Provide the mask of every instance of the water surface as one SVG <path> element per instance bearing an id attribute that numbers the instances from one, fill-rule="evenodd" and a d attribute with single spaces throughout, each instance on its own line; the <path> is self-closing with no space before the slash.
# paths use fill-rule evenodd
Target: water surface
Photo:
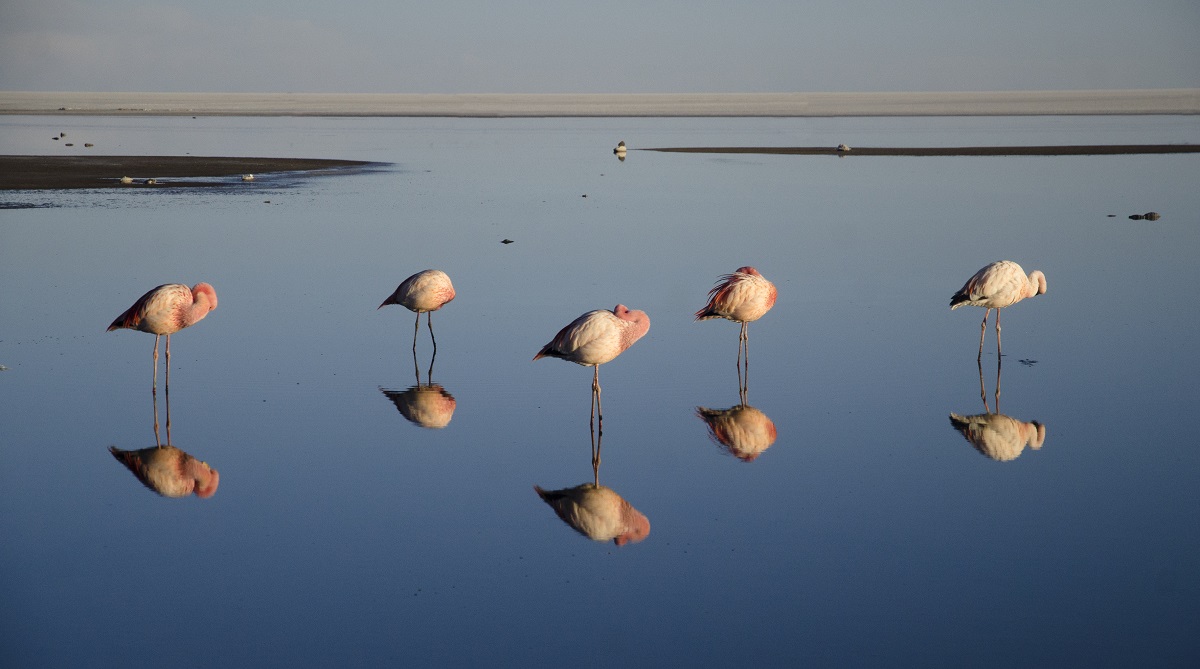
<path id="1" fill-rule="evenodd" d="M 1194 117 L 895 119 L 396 119 L 0 117 L 0 153 L 54 153 L 52 130 L 111 154 L 289 156 L 381 161 L 387 168 L 320 179 L 262 175 L 244 188 L 3 193 L 2 200 L 41 208 L 0 210 L 0 419 L 7 465 L 0 474 L 0 657 L 13 666 L 267 666 L 368 664 L 903 665 L 1185 665 L 1197 656 L 1200 454 L 1184 419 L 1197 403 L 1197 315 L 1187 291 L 1198 282 L 1200 156 L 1190 155 L 919 158 L 639 153 L 637 146 L 964 146 L 1197 142 L 1200 124 Z M 621 547 L 576 533 L 535 493 L 594 482 L 587 409 L 591 370 L 556 360 L 529 360 L 561 327 L 583 312 L 620 303 L 650 314 L 650 333 L 601 371 L 605 426 L 599 480 L 649 519 L 649 536 Z M 220 470 L 220 488 L 209 499 L 162 497 L 145 488 L 107 450 L 154 446 L 150 335 L 103 329 L 146 290 L 163 282 L 213 283 L 221 304 L 208 318 L 172 338 L 171 444 Z M 717 276 L 749 263 L 779 287 L 777 307 L 751 327 L 747 403 L 775 424 L 776 439 L 747 462 L 715 440 L 696 410 L 739 407 L 736 323 L 691 320 Z M 1047 273 L 1049 292 L 1005 311 L 1000 370 L 991 334 L 977 365 L 980 309 L 947 310 L 950 296 L 980 266 L 1001 258 Z M 434 316 L 436 359 L 423 321 L 413 360 L 413 313 L 379 304 L 407 275 L 432 266 L 452 276 L 459 296 Z M 991 413 L 1043 427 L 1043 437 L 1004 447 L 972 444 L 950 419 Z M 396 398 L 432 382 L 454 401 L 433 405 L 439 428 L 422 427 Z M 619 139 L 634 148 L 622 163 L 610 151 Z M 1153 209 L 1158 222 L 1127 219 Z"/>

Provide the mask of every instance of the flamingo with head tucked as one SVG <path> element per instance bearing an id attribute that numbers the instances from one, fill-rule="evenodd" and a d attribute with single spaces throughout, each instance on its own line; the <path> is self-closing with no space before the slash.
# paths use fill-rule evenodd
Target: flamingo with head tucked
<path id="1" fill-rule="evenodd" d="M 965 305 L 984 307 L 985 313 L 981 326 L 981 334 L 977 359 L 981 357 L 987 322 L 990 312 L 993 308 L 997 310 L 996 324 L 997 354 L 1001 356 L 1001 340 L 1000 309 L 1010 306 L 1024 299 L 1046 293 L 1047 287 L 1045 275 L 1039 270 L 1032 271 L 1027 276 L 1019 264 L 1006 260 L 991 263 L 982 268 L 963 285 L 952 297 L 950 304 L 951 311 Z"/>
<path id="2" fill-rule="evenodd" d="M 456 292 L 447 274 L 439 270 L 428 269 L 417 273 L 404 280 L 397 288 L 378 308 L 389 305 L 398 304 L 416 313 L 414 328 L 413 350 L 415 355 L 418 330 L 421 313 L 427 313 L 427 323 L 436 353 L 436 343 L 431 324 L 431 313 L 441 308 L 455 298 Z"/>
<path id="3" fill-rule="evenodd" d="M 600 385 L 598 379 L 598 366 L 614 359 L 647 333 L 651 320 L 643 310 L 631 310 L 621 303 L 612 310 L 594 310 L 581 315 L 563 329 L 533 357 L 535 361 L 544 357 L 559 358 L 585 366 L 594 366 L 593 387 L 593 421 L 597 412 L 601 415 L 599 421 L 602 426 L 602 412 L 600 408 Z"/>
<path id="4" fill-rule="evenodd" d="M 746 363 L 748 367 L 748 323 L 757 320 L 766 314 L 775 304 L 777 297 L 777 288 L 752 266 L 739 267 L 734 273 L 721 276 L 717 284 L 709 291 L 707 304 L 694 315 L 696 321 L 718 318 L 724 318 L 741 324 L 739 343 L 738 365 L 740 370 L 742 350 L 746 349 Z"/>
<path id="5" fill-rule="evenodd" d="M 107 330 L 130 329 L 156 334 L 153 352 L 154 368 L 154 389 L 156 382 L 159 336 L 166 335 L 166 359 L 167 381 L 169 385 L 170 355 L 170 335 L 201 320 L 217 307 L 217 297 L 214 289 L 210 284 L 201 282 L 189 289 L 185 284 L 164 284 L 150 290 L 111 323 Z"/>

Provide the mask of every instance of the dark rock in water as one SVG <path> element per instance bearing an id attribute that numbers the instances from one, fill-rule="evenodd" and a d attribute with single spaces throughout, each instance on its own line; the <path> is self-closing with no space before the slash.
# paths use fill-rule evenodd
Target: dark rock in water
<path id="1" fill-rule="evenodd" d="M 1145 214 L 1144 217 L 1145 220 L 1156 221 L 1160 219 L 1160 214 L 1152 211 Z"/>
<path id="2" fill-rule="evenodd" d="M 1128 217 L 1131 220 L 1141 220 L 1145 217 L 1144 216 L 1140 214 L 1135 214 Z"/>
<path id="3" fill-rule="evenodd" d="M 1112 218 L 1117 216 L 1114 214 L 1109 214 L 1106 216 Z"/>

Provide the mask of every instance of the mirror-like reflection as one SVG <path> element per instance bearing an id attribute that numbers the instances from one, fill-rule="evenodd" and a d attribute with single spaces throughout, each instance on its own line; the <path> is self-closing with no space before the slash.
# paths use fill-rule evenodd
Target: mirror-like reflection
<path id="1" fill-rule="evenodd" d="M 601 462 L 602 433 L 598 433 L 593 424 L 591 431 L 591 456 L 593 480 L 570 488 L 547 490 L 535 484 L 534 489 L 542 500 L 551 507 L 559 518 L 569 526 L 584 536 L 595 541 L 612 541 L 618 546 L 639 542 L 645 539 L 651 530 L 648 518 L 612 489 L 599 483 L 599 469 Z"/>
<path id="2" fill-rule="evenodd" d="M 135 450 L 123 450 L 111 445 L 109 450 L 115 458 L 131 471 L 142 484 L 162 496 L 176 498 L 193 494 L 202 499 L 211 497 L 217 490 L 219 483 L 219 475 L 216 469 L 174 446 L 168 444 Z"/>
<path id="3" fill-rule="evenodd" d="M 456 399 L 440 385 L 432 382 L 432 374 L 436 353 L 435 347 L 427 373 L 426 382 L 422 384 L 416 353 L 414 348 L 413 361 L 416 384 L 403 391 L 378 388 L 390 400 L 407 420 L 423 428 L 436 429 L 444 428 L 450 423 L 456 408 Z"/>
<path id="4" fill-rule="evenodd" d="M 988 404 L 982 365 L 978 366 L 981 394 L 985 410 L 984 414 L 965 416 L 952 412 L 949 416 L 950 424 L 980 453 L 993 460 L 1004 462 L 1013 460 L 1020 456 L 1026 445 L 1035 450 L 1040 449 L 1044 442 L 1046 433 L 1045 425 L 1037 421 L 1024 422 L 1006 415 L 999 413 L 1001 366 L 998 360 L 995 391 L 994 395 L 996 411 L 992 412 Z"/>
<path id="5" fill-rule="evenodd" d="M 777 431 L 774 423 L 765 413 L 748 404 L 748 370 L 742 375 L 742 366 L 739 361 L 739 404 L 726 409 L 712 409 L 700 406 L 696 408 L 696 416 L 705 422 L 710 439 L 716 443 L 733 456 L 744 462 L 752 462 L 776 441 Z"/>
<path id="6" fill-rule="evenodd" d="M 145 486 L 162 496 L 176 498 L 194 493 L 200 498 L 205 499 L 214 495 L 219 484 L 219 473 L 205 462 L 198 459 L 171 444 L 171 415 L 169 385 L 166 385 L 166 444 L 161 441 L 157 396 L 152 390 L 153 424 L 156 446 L 134 450 L 124 450 L 110 445 L 109 452 L 120 462 Z"/>

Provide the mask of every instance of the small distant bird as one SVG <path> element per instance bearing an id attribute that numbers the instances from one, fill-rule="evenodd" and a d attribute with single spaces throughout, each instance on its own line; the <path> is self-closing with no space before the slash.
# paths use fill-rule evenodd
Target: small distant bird
<path id="1" fill-rule="evenodd" d="M 253 174 L 244 174 L 241 178 L 242 181 L 247 181 L 245 182 L 253 181 L 255 178 Z"/>
<path id="2" fill-rule="evenodd" d="M 837 150 L 840 152 L 848 152 L 852 151 L 851 147 L 843 143 L 838 145 Z"/>
<path id="3" fill-rule="evenodd" d="M 777 288 L 753 267 L 745 266 L 737 269 L 734 273 L 721 276 L 715 286 L 709 291 L 707 304 L 694 314 L 696 321 L 718 318 L 724 318 L 741 324 L 738 362 L 740 367 L 742 348 L 746 349 L 747 365 L 748 363 L 748 323 L 757 320 L 766 314 L 773 306 L 777 298 Z"/>
<path id="4" fill-rule="evenodd" d="M 123 184 L 131 184 L 133 183 L 133 179 L 131 177 L 127 176 L 123 176 L 119 181 Z"/>
<path id="5" fill-rule="evenodd" d="M 153 355 L 155 388 L 156 382 L 159 336 L 166 335 L 166 365 L 168 381 L 170 366 L 170 335 L 201 320 L 217 307 L 217 297 L 214 289 L 210 284 L 201 282 L 189 289 L 185 284 L 165 284 L 150 290 L 111 323 L 107 330 L 130 329 L 156 334 Z"/>
<path id="6" fill-rule="evenodd" d="M 436 343 L 431 324 L 431 312 L 438 310 L 455 298 L 455 290 L 447 274 L 439 270 L 428 269 L 417 273 L 404 280 L 397 288 L 377 309 L 387 305 L 398 304 L 416 313 L 414 332 L 413 349 L 415 353 L 420 314 L 427 313 L 427 322 L 435 352 Z"/>
<path id="7" fill-rule="evenodd" d="M 953 295 L 950 304 L 951 311 L 965 305 L 985 307 L 985 313 L 981 326 L 981 334 L 977 359 L 981 357 L 987 321 L 992 309 L 997 309 L 996 325 L 997 351 L 1001 356 L 1001 340 L 1000 309 L 1014 304 L 1026 298 L 1046 293 L 1047 287 L 1045 275 L 1038 269 L 1026 275 L 1020 265 L 1012 261 L 995 261 L 982 268 L 972 277 Z"/>
<path id="8" fill-rule="evenodd" d="M 149 178 L 143 181 L 143 183 L 147 185 L 154 185 L 158 182 L 153 178 Z"/>
<path id="9" fill-rule="evenodd" d="M 162 496 L 176 498 L 194 493 L 200 498 L 210 498 L 216 491 L 219 484 L 219 472 L 204 462 L 171 445 L 164 445 L 136 450 L 122 450 L 113 446 L 109 448 L 111 454 L 137 477 L 146 487 Z"/>
<path id="10" fill-rule="evenodd" d="M 613 153 L 618 155 L 626 153 L 627 149 L 624 140 L 618 142 L 618 145 L 614 148 Z"/>
<path id="11" fill-rule="evenodd" d="M 86 143 L 83 145 L 87 148 L 90 148 L 94 146 L 94 144 L 92 143 Z"/>
<path id="12" fill-rule="evenodd" d="M 587 483 L 575 487 L 559 490 L 547 491 L 535 485 L 535 490 L 541 499 L 547 503 L 564 522 L 581 534 L 595 541 L 612 541 L 618 546 L 639 542 L 645 539 L 650 531 L 649 519 L 609 487 Z"/>
<path id="13" fill-rule="evenodd" d="M 503 240 L 500 242 L 503 244 L 509 244 L 514 243 L 514 240 L 508 239 L 507 238 Z"/>
<path id="14" fill-rule="evenodd" d="M 612 310 L 594 310 L 581 315 L 564 328 L 534 356 L 533 361 L 546 357 L 558 358 L 594 368 L 592 409 L 600 416 L 599 421 L 602 427 L 602 411 L 600 407 L 600 385 L 598 379 L 598 366 L 614 359 L 648 332 L 650 320 L 645 311 L 628 309 L 625 305 L 619 304 Z"/>

